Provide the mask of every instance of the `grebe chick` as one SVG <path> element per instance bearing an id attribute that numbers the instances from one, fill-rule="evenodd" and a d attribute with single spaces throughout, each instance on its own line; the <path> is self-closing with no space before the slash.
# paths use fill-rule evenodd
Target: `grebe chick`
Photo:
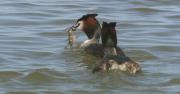
<path id="1" fill-rule="evenodd" d="M 100 71 L 107 71 L 114 70 L 118 70 L 130 73 L 131 74 L 135 74 L 140 71 L 141 71 L 141 69 L 138 63 L 137 63 L 126 57 L 122 56 L 114 56 L 114 58 L 104 58 L 97 62 L 94 67 L 92 71 L 92 73 L 94 73 Z"/>

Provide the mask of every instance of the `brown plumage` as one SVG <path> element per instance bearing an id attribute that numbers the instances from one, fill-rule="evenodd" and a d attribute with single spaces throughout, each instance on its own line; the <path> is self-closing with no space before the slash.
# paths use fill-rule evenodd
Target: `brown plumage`
<path id="1" fill-rule="evenodd" d="M 125 55 L 123 51 L 122 52 L 121 48 L 117 47 L 117 40 L 116 31 L 115 29 L 116 23 L 114 22 L 109 23 L 103 22 L 101 33 L 102 43 L 104 49 L 108 49 L 106 50 L 104 50 L 104 58 L 103 58 L 96 63 L 92 71 L 94 73 L 98 71 L 102 71 L 103 70 L 107 71 L 112 70 L 118 70 L 125 71 L 129 73 L 134 74 L 140 71 L 141 69 L 138 63 L 135 62 Z M 107 53 L 107 51 L 112 50 L 110 49 L 115 49 L 116 54 L 113 54 L 114 52 Z"/>

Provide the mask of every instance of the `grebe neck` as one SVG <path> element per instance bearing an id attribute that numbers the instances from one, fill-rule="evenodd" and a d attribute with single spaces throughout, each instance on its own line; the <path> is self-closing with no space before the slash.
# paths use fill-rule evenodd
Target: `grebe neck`
<path id="1" fill-rule="evenodd" d="M 96 29 L 94 34 L 92 38 L 90 39 L 85 40 L 81 45 L 81 49 L 82 48 L 86 47 L 92 44 L 99 43 L 101 32 L 101 27 L 99 23 L 97 23 L 98 27 L 97 25 L 97 29 Z"/>
<path id="2" fill-rule="evenodd" d="M 94 34 L 92 38 L 90 39 L 94 40 L 97 40 L 99 42 L 100 37 L 101 33 L 101 26 L 98 22 L 97 25 L 97 29 L 96 29 Z"/>

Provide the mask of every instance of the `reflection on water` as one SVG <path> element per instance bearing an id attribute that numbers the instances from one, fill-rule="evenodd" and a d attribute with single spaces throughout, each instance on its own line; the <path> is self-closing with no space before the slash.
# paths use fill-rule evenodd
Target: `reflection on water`
<path id="1" fill-rule="evenodd" d="M 1 0 L 0 9 L 0 79 L 0 93 L 11 94 L 92 94 L 96 93 L 101 94 L 120 94 L 118 93 L 127 94 L 180 94 L 180 71 L 179 69 L 180 65 L 179 61 L 180 55 L 179 53 L 180 41 L 180 13 L 179 0 L 126 0 L 122 1 L 116 0 L 103 2 L 103 0 L 45 0 Z M 98 19 L 101 21 L 115 21 L 119 24 L 117 25 L 118 37 L 118 44 L 125 52 L 129 56 L 135 61 L 139 63 L 143 70 L 142 74 L 131 75 L 121 72 L 105 72 L 94 74 L 91 73 L 92 63 L 96 62 L 97 58 L 88 55 L 76 49 L 63 49 L 67 42 L 67 35 L 66 31 L 67 27 L 71 26 L 77 18 L 86 13 L 99 13 Z M 79 33 L 78 41 L 81 41 L 86 38 L 83 33 Z"/>

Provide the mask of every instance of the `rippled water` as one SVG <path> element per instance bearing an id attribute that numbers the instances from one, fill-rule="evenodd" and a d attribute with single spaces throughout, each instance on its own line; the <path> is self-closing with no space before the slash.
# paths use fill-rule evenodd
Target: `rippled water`
<path id="1" fill-rule="evenodd" d="M 0 0 L 0 66 L 0 93 L 4 94 L 121 94 L 180 94 L 180 24 L 180 4 L 179 0 Z M 125 52 L 129 56 L 135 61 L 139 63 L 143 70 L 142 74 L 132 75 L 120 72 L 111 72 L 107 73 L 105 72 L 94 74 L 91 73 L 91 66 L 97 59 L 94 57 L 82 54 L 80 51 L 74 50 L 64 49 L 67 37 L 65 32 L 66 28 L 72 25 L 76 19 L 87 13 L 99 13 L 98 19 L 101 21 L 115 21 L 119 24 L 117 25 L 118 37 L 118 44 Z M 85 38 L 84 34 L 80 33 L 80 39 Z"/>

